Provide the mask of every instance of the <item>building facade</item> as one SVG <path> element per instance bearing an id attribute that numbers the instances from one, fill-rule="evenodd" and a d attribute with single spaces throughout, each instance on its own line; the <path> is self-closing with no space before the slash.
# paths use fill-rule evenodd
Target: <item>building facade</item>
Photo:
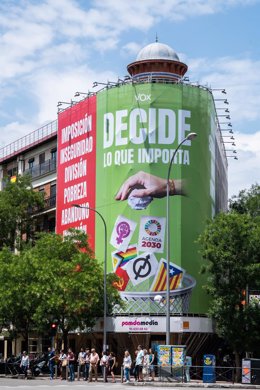
<path id="1" fill-rule="evenodd" d="M 69 228 L 79 228 L 87 233 L 96 257 L 102 261 L 106 270 L 119 276 L 116 285 L 124 302 L 124 307 L 114 307 L 107 320 L 108 348 L 121 348 L 119 355 L 126 348 L 134 348 L 137 343 L 156 346 L 165 342 L 167 298 L 166 290 L 167 252 L 169 246 L 170 292 L 170 316 L 171 344 L 187 344 L 189 354 L 194 354 L 199 347 L 200 353 L 211 341 L 213 334 L 213 325 L 207 317 L 208 299 L 203 287 L 207 280 L 200 273 L 202 262 L 196 241 L 205 226 L 206 220 L 227 207 L 227 160 L 213 93 L 210 88 L 184 81 L 187 65 L 180 62 L 178 56 L 169 46 L 156 42 L 141 50 L 135 62 L 127 66 L 131 77 L 116 83 L 109 83 L 96 93 L 90 93 L 79 102 L 59 112 L 58 117 L 58 163 L 56 231 L 64 235 L 69 234 Z M 167 197 L 167 173 L 172 158 L 174 158 L 170 178 L 170 191 Z M 102 339 L 102 323 L 97 323 L 96 331 Z M 107 238 L 104 234 L 103 222 L 97 212 L 101 214 L 106 224 Z M 184 139 L 195 132 L 197 136 L 194 141 Z M 169 224 L 167 225 L 167 198 L 169 203 Z M 106 258 L 103 253 L 106 239 L 108 246 Z"/>
<path id="2" fill-rule="evenodd" d="M 141 49 L 135 62 L 128 65 L 129 77 L 115 83 L 110 83 L 98 92 L 86 94 L 83 99 L 58 113 L 58 120 L 0 150 L 0 178 L 12 177 L 18 174 L 31 173 L 34 190 L 45 192 L 45 208 L 35 213 L 38 231 L 55 231 L 66 236 L 70 227 L 81 229 L 87 233 L 96 258 L 103 262 L 108 272 L 114 272 L 118 277 L 117 287 L 125 303 L 123 307 L 115 307 L 112 313 L 108 313 L 106 326 L 108 348 L 122 356 L 125 348 L 133 349 L 139 344 L 155 347 L 165 342 L 167 296 L 166 291 L 167 251 L 169 247 L 170 293 L 170 316 L 171 344 L 187 344 L 188 354 L 194 356 L 199 355 L 217 345 L 211 320 L 207 317 L 208 299 L 203 289 L 205 278 L 199 273 L 202 265 L 196 240 L 204 228 L 206 220 L 227 207 L 227 160 L 214 97 L 211 88 L 191 83 L 184 78 L 188 66 L 181 62 L 175 51 L 167 45 L 156 42 Z M 94 344 L 101 349 L 104 323 L 100 320 L 91 334 L 70 334 L 71 344 L 77 350 L 82 345 Z M 170 188 L 167 195 L 167 173 L 172 156 L 174 157 L 169 184 Z M 104 227 L 99 215 L 88 208 L 96 210 L 105 220 L 108 236 L 104 237 Z M 191 132 L 198 136 L 193 141 L 187 140 L 180 145 Z M 104 259 L 104 239 L 107 238 L 108 250 Z M 167 199 L 169 203 L 169 213 L 167 225 Z"/>

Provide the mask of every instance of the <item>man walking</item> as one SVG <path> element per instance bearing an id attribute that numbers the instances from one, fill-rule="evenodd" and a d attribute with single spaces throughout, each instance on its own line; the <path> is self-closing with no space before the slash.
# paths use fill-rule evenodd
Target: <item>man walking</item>
<path id="1" fill-rule="evenodd" d="M 135 367 L 138 378 L 138 382 L 142 382 L 143 380 L 143 376 L 142 372 L 144 360 L 144 353 L 143 349 L 141 345 L 138 345 L 137 349 L 138 351 L 136 358 L 136 363 Z"/>
<path id="2" fill-rule="evenodd" d="M 50 346 L 48 349 L 48 365 L 50 373 L 50 380 L 53 380 L 54 376 L 55 357 L 55 353 L 53 349 Z"/>
<path id="3" fill-rule="evenodd" d="M 95 376 L 95 381 L 99 380 L 98 379 L 97 373 L 98 363 L 100 359 L 99 360 L 99 355 L 97 353 L 94 348 L 91 349 L 90 360 L 90 369 L 89 378 L 88 382 L 92 382 L 93 371 Z"/>

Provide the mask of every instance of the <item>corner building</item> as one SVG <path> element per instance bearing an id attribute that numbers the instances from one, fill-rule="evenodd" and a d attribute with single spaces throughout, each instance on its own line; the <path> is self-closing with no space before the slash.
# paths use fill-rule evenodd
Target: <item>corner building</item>
<path id="1" fill-rule="evenodd" d="M 118 279 L 117 287 L 125 303 L 123 307 L 115 307 L 107 316 L 108 347 L 122 357 L 125 348 L 134 349 L 137 344 L 154 347 L 165 342 L 166 316 L 166 178 L 171 157 L 182 140 L 191 132 L 198 133 L 194 141 L 186 141 L 176 154 L 172 167 L 169 203 L 170 255 L 170 282 L 171 344 L 186 344 L 188 354 L 193 356 L 213 351 L 215 343 L 212 322 L 206 315 L 209 299 L 202 288 L 207 281 L 200 271 L 203 262 L 198 252 L 197 238 L 204 228 L 207 219 L 227 209 L 227 161 L 221 132 L 219 128 L 215 104 L 211 89 L 184 81 L 187 65 L 181 62 L 173 49 L 156 41 L 142 49 L 134 62 L 127 66 L 131 77 L 117 83 L 108 85 L 95 94 L 90 94 L 81 101 L 58 114 L 58 158 L 56 232 L 65 235 L 71 227 L 83 229 L 88 235 L 97 259 L 104 262 L 104 227 L 98 215 L 87 208 L 92 208 L 102 214 L 107 226 L 107 271 L 117 273 Z M 102 345 L 102 320 L 96 324 L 96 341 Z M 72 204 L 78 204 L 86 208 L 81 210 Z"/>

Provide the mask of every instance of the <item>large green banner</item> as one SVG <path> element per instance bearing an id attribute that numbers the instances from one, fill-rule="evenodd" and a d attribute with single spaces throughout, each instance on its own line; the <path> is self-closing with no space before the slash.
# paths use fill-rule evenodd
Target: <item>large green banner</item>
<path id="1" fill-rule="evenodd" d="M 215 174 L 214 167 L 215 140 L 212 125 L 213 109 L 211 96 L 208 91 L 187 85 L 150 83 L 137 85 L 133 83 L 104 90 L 98 93 L 97 102 L 96 196 L 96 208 L 103 216 L 106 222 L 108 231 L 108 271 L 117 273 L 119 279 L 116 285 L 126 303 L 121 312 L 138 313 L 157 313 L 165 311 L 165 299 L 167 266 L 166 257 L 166 181 L 169 164 L 175 150 L 181 141 L 191 132 L 196 132 L 198 136 L 194 141 L 186 141 L 176 154 L 172 168 L 170 184 L 170 215 L 169 219 L 170 231 L 170 281 L 171 311 L 178 313 L 205 313 L 207 306 L 207 299 L 202 288 L 204 281 L 200 273 L 201 261 L 195 241 L 205 225 L 205 221 L 214 213 Z M 96 218 L 96 257 L 102 259 L 104 235 L 100 221 Z"/>

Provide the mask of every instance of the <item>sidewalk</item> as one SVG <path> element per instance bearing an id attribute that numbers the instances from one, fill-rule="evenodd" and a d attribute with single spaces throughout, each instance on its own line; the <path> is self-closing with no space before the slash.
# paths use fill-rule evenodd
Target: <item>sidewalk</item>
<path id="1" fill-rule="evenodd" d="M 166 379 L 163 381 L 156 379 L 154 382 L 152 381 L 137 382 L 132 379 L 130 383 L 121 383 L 121 377 L 117 375 L 116 380 L 116 384 L 121 384 L 127 387 L 129 386 L 150 387 L 185 388 L 215 388 L 225 389 L 223 388 L 232 389 L 241 389 L 239 390 L 248 389 L 260 389 L 260 385 L 248 384 L 237 383 L 233 383 L 221 381 L 214 383 L 204 383 L 201 381 L 191 380 L 190 382 L 184 383 L 172 380 L 172 381 Z M 30 380 L 37 381 L 42 381 L 49 380 L 49 375 L 41 375 L 37 377 L 30 378 Z M 11 379 L 21 379 L 13 376 L 6 376 L 0 373 L 0 378 Z M 100 376 L 97 383 L 103 383 L 103 380 Z M 105 383 L 104 386 L 113 384 L 109 381 L 106 385 Z M 60 379 L 58 378 L 53 381 L 60 381 Z M 75 377 L 75 382 L 78 382 L 76 378 Z M 83 382 L 86 384 L 87 386 L 87 382 Z"/>
<path id="2" fill-rule="evenodd" d="M 138 386 L 161 387 L 166 387 L 189 388 L 220 388 L 245 389 L 260 389 L 260 385 L 249 384 L 235 383 L 223 382 L 219 381 L 215 383 L 204 383 L 201 381 L 195 381 L 193 380 L 187 383 L 185 383 L 174 381 L 157 381 L 157 380 L 153 382 L 149 381 L 145 382 L 135 382 L 133 381 L 124 385 L 129 386 Z"/>

